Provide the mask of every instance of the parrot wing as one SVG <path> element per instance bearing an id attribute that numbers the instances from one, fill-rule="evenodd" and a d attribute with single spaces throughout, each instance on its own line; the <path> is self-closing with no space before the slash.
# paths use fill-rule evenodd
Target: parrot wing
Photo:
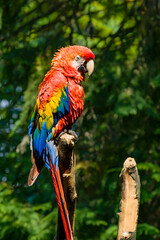
<path id="1" fill-rule="evenodd" d="M 55 125 L 56 125 L 59 119 L 68 114 L 69 110 L 69 95 L 68 88 L 65 77 L 63 79 L 61 74 L 52 78 L 51 80 L 48 75 L 48 77 L 40 86 L 39 92 L 34 110 L 31 119 L 28 132 L 31 138 L 31 150 L 32 152 L 31 157 L 33 166 L 32 167 L 28 179 L 28 185 L 31 186 L 34 182 L 38 176 L 44 164 L 43 160 L 46 160 L 45 152 L 46 150 L 46 140 L 50 141 L 54 136 Z M 47 168 L 49 168 L 49 164 L 48 161 L 45 161 Z M 55 77 L 57 77 L 59 80 L 56 79 Z"/>

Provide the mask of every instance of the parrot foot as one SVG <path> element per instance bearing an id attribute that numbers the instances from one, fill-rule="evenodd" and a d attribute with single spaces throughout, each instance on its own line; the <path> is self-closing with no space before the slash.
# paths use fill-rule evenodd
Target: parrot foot
<path id="1" fill-rule="evenodd" d="M 75 131 L 67 129 L 64 129 L 58 136 L 54 141 L 57 146 L 58 142 L 58 141 L 61 136 L 66 133 L 70 134 L 68 135 L 73 135 L 75 138 L 75 142 L 79 141 L 78 140 L 78 133 L 75 132 Z"/>
<path id="2" fill-rule="evenodd" d="M 72 130 L 67 130 L 67 133 L 74 136 L 75 138 L 75 142 L 77 142 L 79 137 L 78 138 L 79 134 Z"/>

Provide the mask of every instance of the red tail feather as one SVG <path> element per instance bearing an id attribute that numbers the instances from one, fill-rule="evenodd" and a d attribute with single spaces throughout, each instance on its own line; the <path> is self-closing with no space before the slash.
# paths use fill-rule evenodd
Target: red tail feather
<path id="1" fill-rule="evenodd" d="M 52 177 L 52 181 L 54 186 L 55 191 L 57 200 L 59 207 L 63 224 L 67 240 L 73 240 L 73 237 L 72 232 L 68 215 L 68 212 L 65 199 L 62 185 L 60 176 L 59 167 L 57 167 L 57 170 L 55 164 L 54 166 L 51 159 L 49 155 L 50 169 Z"/>

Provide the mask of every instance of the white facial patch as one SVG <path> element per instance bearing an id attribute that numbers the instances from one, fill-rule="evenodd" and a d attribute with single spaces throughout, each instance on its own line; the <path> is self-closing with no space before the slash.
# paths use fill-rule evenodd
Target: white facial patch
<path id="1" fill-rule="evenodd" d="M 76 69 L 78 69 L 82 64 L 83 66 L 84 61 L 85 62 L 84 58 L 79 56 L 78 54 L 73 60 L 72 62 L 72 66 Z"/>

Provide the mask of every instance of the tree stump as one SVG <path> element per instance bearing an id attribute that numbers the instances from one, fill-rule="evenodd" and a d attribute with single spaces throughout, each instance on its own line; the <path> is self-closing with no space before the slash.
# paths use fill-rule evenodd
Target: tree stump
<path id="1" fill-rule="evenodd" d="M 118 213 L 119 217 L 118 231 L 118 235 L 117 240 L 125 240 L 123 239 L 131 240 L 136 240 L 136 232 L 138 217 L 139 206 L 140 198 L 140 180 L 137 169 L 135 160 L 132 158 L 127 158 L 124 163 L 123 168 L 120 175 L 122 183 L 121 201 L 120 204 L 120 212 Z"/>

